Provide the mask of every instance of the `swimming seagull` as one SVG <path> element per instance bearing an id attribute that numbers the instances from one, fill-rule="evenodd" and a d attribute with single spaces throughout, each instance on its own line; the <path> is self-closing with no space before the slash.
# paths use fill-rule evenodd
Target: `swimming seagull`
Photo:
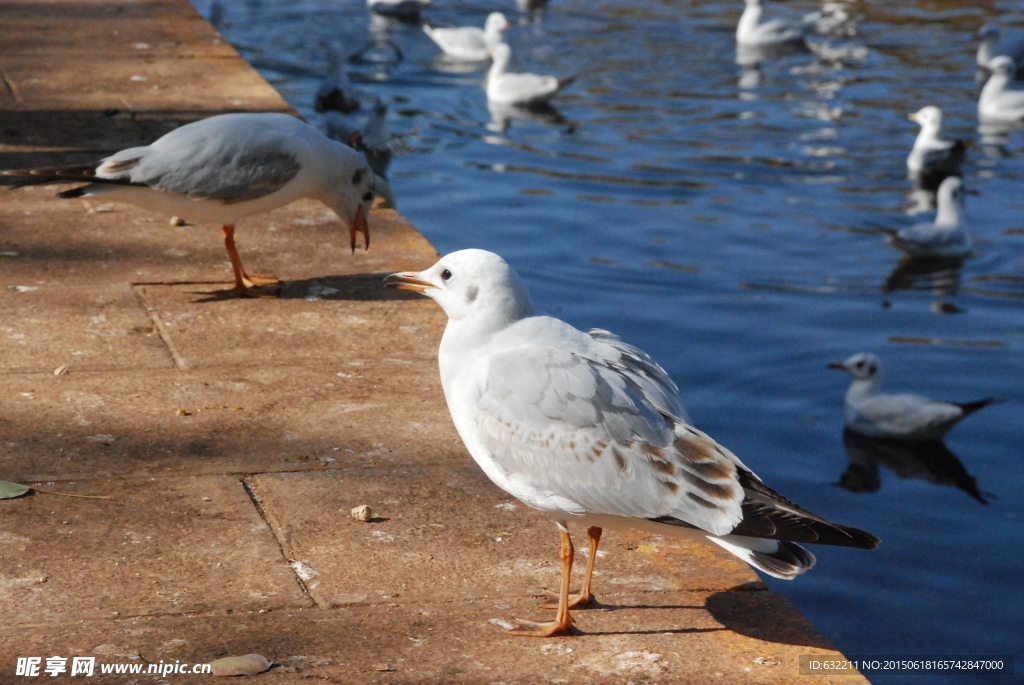
<path id="1" fill-rule="evenodd" d="M 940 184 L 937 194 L 937 214 L 934 222 L 925 222 L 890 232 L 889 239 L 895 246 L 910 256 L 926 258 L 963 257 L 971 252 L 972 242 L 966 228 L 962 210 L 962 192 L 973 192 L 963 188 L 961 179 L 956 176 L 949 176 Z"/>
<path id="2" fill-rule="evenodd" d="M 344 57 L 338 54 L 334 54 L 329 63 L 326 77 L 319 87 L 314 98 L 314 108 L 316 112 L 323 113 L 334 111 L 349 114 L 360 109 L 361 103 L 353 94 L 353 87 L 348 77 Z"/>
<path id="3" fill-rule="evenodd" d="M 418 19 L 420 14 L 421 9 L 432 2 L 432 0 L 367 0 L 367 7 L 374 13 L 406 21 L 414 21 Z"/>
<path id="4" fill-rule="evenodd" d="M 922 186 L 936 186 L 945 178 L 951 175 L 956 175 L 965 155 L 966 147 L 962 140 L 950 141 L 942 140 L 940 136 L 942 121 L 942 110 L 934 106 L 927 106 L 914 113 L 908 115 L 908 119 L 919 124 L 921 128 L 912 149 L 907 158 L 908 171 L 911 178 L 919 180 Z"/>
<path id="5" fill-rule="evenodd" d="M 989 63 L 989 68 L 992 73 L 982 89 L 979 99 L 978 108 L 979 119 L 983 121 L 1003 121 L 1012 122 L 1024 119 L 1024 90 L 1008 90 L 1007 86 L 1014 77 L 1016 67 L 1013 60 L 1006 56 L 998 56 Z"/>
<path id="6" fill-rule="evenodd" d="M 575 76 L 560 78 L 552 76 L 542 76 L 529 73 L 507 73 L 511 52 L 510 47 L 505 43 L 501 43 L 492 50 L 492 63 L 487 77 L 486 92 L 489 101 L 500 104 L 523 105 L 547 102 L 558 92 L 575 80 Z"/>
<path id="7" fill-rule="evenodd" d="M 386 278 L 384 285 L 424 293 L 440 305 L 449 318 L 438 352 L 442 386 L 454 423 L 468 450 L 487 475 L 502 489 L 553 518 L 561 533 L 562 580 L 556 620 L 541 624 L 516 619 L 511 635 L 546 636 L 568 632 L 572 623 L 568 608 L 593 602 L 589 587 L 603 528 L 631 529 L 718 545 L 771 576 L 790 579 L 812 568 L 816 557 L 795 543 L 806 542 L 874 549 L 879 539 L 866 532 L 828 522 L 780 496 L 763 483 L 735 455 L 689 423 L 675 383 L 646 353 L 604 330 L 581 331 L 560 320 L 538 314 L 526 288 L 513 269 L 498 255 L 480 250 L 464 250 L 447 255 L 427 271 L 397 273 Z M 569 581 L 574 553 L 567 526 L 571 521 L 588 527 L 590 550 L 583 590 L 570 596 Z"/>
<path id="8" fill-rule="evenodd" d="M 993 23 L 987 23 L 979 29 L 977 36 L 980 40 L 976 55 L 976 61 L 978 66 L 983 69 L 989 69 L 991 61 L 995 58 L 1001 56 L 1007 56 L 1018 65 L 1024 62 L 1024 32 L 1019 31 L 1005 32 L 1001 30 Z"/>
<path id="9" fill-rule="evenodd" d="M 845 414 L 846 426 L 851 430 L 866 436 L 880 438 L 895 438 L 907 440 L 929 440 L 940 439 L 960 420 L 992 403 L 995 399 L 989 398 L 963 404 L 930 400 L 922 396 L 910 394 L 884 394 L 880 392 L 883 374 L 881 362 L 877 355 L 870 353 L 857 353 L 840 363 L 829 364 L 828 367 L 847 371 L 853 378 L 845 397 Z"/>
<path id="10" fill-rule="evenodd" d="M 330 207 L 348 226 L 353 252 L 357 233 L 363 233 L 367 248 L 369 244 L 367 213 L 374 197 L 372 173 L 363 155 L 322 135 L 317 129 L 292 116 L 278 113 L 238 113 L 215 116 L 179 127 L 147 146 L 129 148 L 95 163 L 74 166 L 6 171 L 2 173 L 22 179 L 17 185 L 88 181 L 87 185 L 57 194 L 61 198 L 95 197 L 132 204 L 199 223 L 221 223 L 235 278 L 234 291 L 244 295 L 254 295 L 253 286 L 274 283 L 277 279 L 247 276 L 234 244 L 235 225 L 239 219 L 275 209 L 302 198 L 317 199 Z"/>
<path id="11" fill-rule="evenodd" d="M 490 58 L 490 51 L 502 42 L 502 32 L 510 27 L 503 13 L 493 12 L 487 18 L 483 29 L 476 27 L 444 28 L 434 28 L 424 23 L 423 31 L 438 45 L 447 56 L 460 60 L 473 61 L 484 61 Z"/>
<path id="12" fill-rule="evenodd" d="M 802 43 L 807 33 L 814 30 L 825 31 L 837 26 L 847 19 L 844 12 L 837 9 L 827 13 L 819 12 L 810 13 L 798 19 L 776 18 L 762 21 L 765 8 L 761 0 L 745 0 L 746 5 L 737 26 L 736 35 L 736 42 L 743 46 L 768 46 L 786 43 Z"/>

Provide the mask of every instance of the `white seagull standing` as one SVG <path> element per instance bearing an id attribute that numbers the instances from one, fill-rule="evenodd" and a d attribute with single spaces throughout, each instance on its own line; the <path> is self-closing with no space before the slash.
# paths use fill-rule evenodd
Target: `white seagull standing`
<path id="1" fill-rule="evenodd" d="M 816 558 L 795 542 L 807 542 L 873 549 L 879 541 L 869 533 L 828 522 L 776 494 L 724 447 L 689 423 L 675 384 L 647 354 L 604 330 L 581 331 L 560 320 L 538 314 L 523 282 L 500 256 L 480 250 L 465 250 L 449 254 L 426 271 L 397 273 L 385 278 L 385 285 L 420 292 L 437 301 L 449 318 L 438 353 L 442 387 L 456 428 L 474 459 L 497 486 L 554 519 L 561 533 L 562 580 L 556 620 L 544 623 L 517 620 L 511 634 L 543 637 L 568 632 L 572 624 L 569 607 L 589 603 L 592 572 L 602 528 L 637 529 L 664 536 L 689 538 L 720 546 L 767 574 L 789 580 L 813 567 Z M 569 582 L 574 553 L 567 526 L 570 521 L 588 526 L 590 550 L 583 590 L 570 596 Z"/>
<path id="2" fill-rule="evenodd" d="M 1005 32 L 1001 30 L 993 23 L 986 23 L 978 32 L 978 37 L 980 41 L 976 54 L 977 65 L 983 69 L 989 69 L 990 62 L 995 58 L 1001 56 L 1008 56 L 1018 65 L 1024 62 L 1024 32 L 1019 31 Z"/>
<path id="3" fill-rule="evenodd" d="M 961 140 L 947 141 L 940 138 L 942 119 L 942 110 L 934 106 L 925 106 L 917 112 L 908 115 L 908 119 L 919 124 L 921 128 L 912 149 L 907 158 L 907 165 L 910 176 L 914 178 L 938 175 L 950 176 L 956 173 L 963 159 L 966 147 Z"/>
<path id="4" fill-rule="evenodd" d="M 1000 121 L 1005 122 L 1015 122 L 1024 119 L 1024 90 L 1011 90 L 1007 88 L 1010 82 L 1014 77 L 1016 67 L 1013 60 L 1006 56 L 998 56 L 989 63 L 989 69 L 993 72 L 985 84 L 979 97 L 978 108 L 979 119 L 986 122 Z"/>
<path id="5" fill-rule="evenodd" d="M 878 438 L 896 438 L 906 440 L 929 440 L 940 439 L 960 420 L 994 402 L 992 397 L 964 404 L 930 400 L 922 396 L 910 394 L 884 394 L 880 392 L 883 376 L 881 362 L 877 356 L 871 353 L 857 353 L 840 363 L 828 364 L 829 368 L 843 369 L 854 377 L 845 397 L 845 414 L 846 426 L 851 430 L 866 436 Z"/>
<path id="6" fill-rule="evenodd" d="M 486 92 L 489 101 L 500 104 L 525 105 L 547 102 L 558 92 L 575 80 L 575 76 L 560 78 L 552 76 L 543 76 L 527 73 L 507 73 L 511 55 L 510 47 L 505 43 L 500 43 L 492 51 L 493 61 L 487 77 Z"/>
<path id="7" fill-rule="evenodd" d="M 963 190 L 961 178 L 949 175 L 940 185 L 937 194 L 937 214 L 934 222 L 919 223 L 912 226 L 897 230 L 889 235 L 889 240 L 898 248 L 911 257 L 934 258 L 949 258 L 964 257 L 971 252 L 972 242 L 966 228 L 962 210 L 962 193 L 967 191 Z"/>
<path id="8" fill-rule="evenodd" d="M 483 29 L 476 27 L 446 28 L 434 28 L 424 23 L 423 31 L 439 46 L 446 55 L 458 60 L 473 61 L 485 61 L 490 58 L 491 51 L 501 43 L 503 31 L 510 27 L 503 13 L 493 12 L 487 18 Z"/>
<path id="9" fill-rule="evenodd" d="M 132 204 L 199 223 L 220 223 L 235 279 L 234 290 L 241 294 L 252 295 L 254 285 L 273 283 L 276 279 L 247 276 L 234 244 L 234 228 L 239 219 L 274 209 L 303 198 L 319 199 L 348 224 L 353 252 L 357 233 L 363 233 L 367 248 L 369 244 L 367 214 L 374 197 L 373 174 L 363 155 L 329 138 L 312 126 L 292 116 L 275 113 L 240 113 L 215 116 L 177 128 L 148 146 L 129 148 L 95 163 L 76 166 L 6 171 L 2 173 L 23 179 L 18 185 L 89 181 L 88 185 L 57 194 L 62 198 L 95 197 Z"/>

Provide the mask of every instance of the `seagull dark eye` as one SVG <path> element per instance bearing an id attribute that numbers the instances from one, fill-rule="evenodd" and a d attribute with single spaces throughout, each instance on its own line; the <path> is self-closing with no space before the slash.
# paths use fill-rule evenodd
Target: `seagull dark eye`
<path id="1" fill-rule="evenodd" d="M 869 374 L 873 374 L 876 372 L 876 368 L 874 364 L 873 364 L 869 366 L 868 370 Z"/>
<path id="2" fill-rule="evenodd" d="M 352 179 L 352 185 L 358 185 L 362 181 L 364 173 L 364 169 L 360 169 L 354 172 Z"/>
<path id="3" fill-rule="evenodd" d="M 363 201 L 368 202 L 372 201 L 374 197 L 374 193 L 371 191 L 366 192 L 362 197 Z"/>
<path id="4" fill-rule="evenodd" d="M 858 361 L 855 365 L 856 368 L 863 368 L 864 366 L 864 361 L 862 360 L 860 361 Z"/>
<path id="5" fill-rule="evenodd" d="M 448 269 L 444 269 L 441 274 L 441 276 L 442 280 L 447 281 L 452 277 L 452 273 Z"/>

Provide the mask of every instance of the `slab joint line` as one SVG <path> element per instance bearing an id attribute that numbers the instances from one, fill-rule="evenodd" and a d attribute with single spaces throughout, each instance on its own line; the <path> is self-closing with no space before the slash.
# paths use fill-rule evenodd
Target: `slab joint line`
<path id="1" fill-rule="evenodd" d="M 145 296 L 143 289 L 135 284 L 131 284 L 131 289 L 137 299 L 146 312 L 153 325 L 172 358 L 176 368 L 179 370 L 186 370 L 189 368 L 185 360 L 179 352 L 173 342 L 168 331 L 166 331 L 160 319 L 156 314 L 155 309 L 148 301 Z"/>
<path id="2" fill-rule="evenodd" d="M 244 474 L 240 481 L 248 496 L 262 519 L 270 531 L 280 551 L 281 555 L 287 562 L 295 580 L 304 596 L 310 601 L 313 607 L 320 608 L 331 608 L 321 606 L 312 595 L 306 583 L 291 566 L 289 556 L 286 551 L 284 543 L 274 526 L 267 516 L 266 512 L 258 496 L 253 489 L 251 482 L 252 476 L 257 474 Z"/>

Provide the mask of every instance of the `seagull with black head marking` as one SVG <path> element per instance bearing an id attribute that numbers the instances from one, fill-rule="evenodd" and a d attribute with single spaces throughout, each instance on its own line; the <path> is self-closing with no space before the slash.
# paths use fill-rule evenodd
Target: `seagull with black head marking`
<path id="1" fill-rule="evenodd" d="M 392 274 L 384 285 L 420 292 L 435 300 L 449 317 L 439 350 L 440 381 L 455 425 L 472 457 L 499 487 L 553 519 L 561 534 L 562 578 L 555 621 L 537 623 L 517 619 L 510 634 L 542 637 L 569 632 L 573 621 L 568 609 L 592 602 L 591 577 L 603 528 L 633 529 L 717 545 L 771 576 L 790 580 L 813 567 L 816 557 L 796 543 L 804 542 L 874 549 L 879 539 L 864 531 L 828 522 L 782 497 L 762 482 L 733 453 L 690 424 L 675 384 L 648 354 L 604 330 L 581 331 L 560 320 L 538 314 L 527 289 L 512 268 L 498 255 L 480 250 L 464 250 L 447 255 L 427 271 Z M 574 551 L 568 528 L 569 522 L 586 526 L 590 545 L 585 581 L 579 593 L 568 591 Z"/>
<path id="2" fill-rule="evenodd" d="M 829 368 L 846 370 L 853 378 L 845 397 L 845 413 L 846 425 L 849 429 L 866 436 L 880 438 L 897 438 L 907 440 L 929 440 L 940 439 L 962 419 L 996 401 L 992 397 L 966 403 L 938 401 L 914 394 L 887 394 L 881 392 L 883 369 L 879 357 L 871 353 L 857 353 L 840 363 L 828 364 Z"/>
<path id="3" fill-rule="evenodd" d="M 278 282 L 272 277 L 249 277 L 242 265 L 234 241 L 235 224 L 242 218 L 269 211 L 303 198 L 317 199 L 327 205 L 348 225 L 352 250 L 356 250 L 356 233 L 363 233 L 366 248 L 369 244 L 368 212 L 374 197 L 374 175 L 362 154 L 326 137 L 314 127 L 292 116 L 275 113 L 239 113 L 216 116 L 179 127 L 149 145 L 125 149 L 96 163 L 63 167 L 3 171 L 5 175 L 19 177 L 16 186 L 48 183 L 89 182 L 83 186 L 57 194 L 61 198 L 94 197 L 128 203 L 200 223 L 221 223 L 226 247 L 235 278 L 234 290 L 241 295 L 254 296 L 254 286 Z"/>

